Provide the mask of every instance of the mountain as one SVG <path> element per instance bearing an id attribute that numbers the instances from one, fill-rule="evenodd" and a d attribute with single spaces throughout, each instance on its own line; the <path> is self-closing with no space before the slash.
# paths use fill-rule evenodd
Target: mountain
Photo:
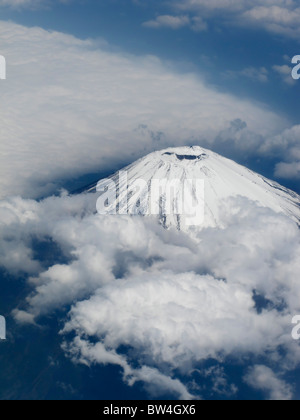
<path id="1" fill-rule="evenodd" d="M 229 202 L 230 198 L 244 197 L 255 202 L 260 206 L 269 208 L 276 212 L 285 214 L 296 222 L 300 222 L 300 196 L 275 182 L 268 179 L 238 164 L 211 151 L 196 146 L 190 147 L 172 148 L 152 153 L 132 164 L 109 178 L 98 183 L 98 188 L 103 194 L 99 205 L 106 205 L 104 212 L 126 214 L 128 209 L 129 214 L 156 214 L 160 221 L 166 228 L 173 226 L 183 230 L 195 225 L 203 227 L 210 227 L 221 226 L 221 213 Z M 200 211 L 196 218 L 192 219 L 192 208 Z M 91 192 L 96 191 L 96 184 L 86 191 Z M 149 196 L 153 199 L 151 208 Z M 204 191 L 200 188 L 203 182 Z M 197 186 L 195 180 L 200 180 Z M 174 186 L 169 188 L 172 181 Z M 116 185 L 116 192 L 112 191 Z M 200 210 L 203 209 L 203 218 Z M 157 181 L 161 182 L 160 188 Z"/>

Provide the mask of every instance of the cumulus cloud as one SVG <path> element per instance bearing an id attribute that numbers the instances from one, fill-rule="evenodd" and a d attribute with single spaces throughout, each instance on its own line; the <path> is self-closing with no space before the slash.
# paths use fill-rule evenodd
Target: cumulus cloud
<path id="1" fill-rule="evenodd" d="M 7 80 L 1 82 L 0 178 L 0 196 L 20 194 L 26 197 L 37 197 L 55 190 L 58 181 L 88 173 L 111 170 L 112 167 L 122 166 L 151 151 L 169 146 L 188 144 L 198 144 L 205 140 L 209 142 L 233 120 L 240 119 L 246 122 L 250 130 L 261 135 L 268 135 L 279 132 L 287 126 L 287 122 L 264 107 L 217 91 L 207 86 L 201 78 L 192 74 L 180 74 L 153 56 L 138 57 L 115 51 L 104 42 L 88 40 L 83 41 L 71 36 L 36 28 L 29 28 L 6 22 L 0 23 L 1 52 L 7 60 Z"/>
<path id="2" fill-rule="evenodd" d="M 282 35 L 288 37 L 298 39 L 299 35 L 299 29 L 300 9 L 297 2 L 293 0 L 212 0 L 179 0 L 168 5 L 173 12 L 181 13 L 183 12 L 188 13 L 192 16 L 200 17 L 208 22 L 212 21 L 221 25 L 245 26 L 255 28 L 260 28 L 269 32 Z"/>
<path id="3" fill-rule="evenodd" d="M 299 31 L 300 9 L 295 2 L 289 2 L 275 1 L 267 6 L 264 5 L 251 8 L 243 13 L 242 17 L 251 24 L 260 26 L 271 32 L 272 32 L 295 38 L 299 37 Z"/>
<path id="4" fill-rule="evenodd" d="M 280 161 L 276 164 L 275 169 L 275 174 L 278 178 L 289 179 L 299 179 L 300 175 L 299 171 L 300 167 L 300 148 L 299 141 L 300 129 L 300 125 L 295 125 L 289 129 L 285 130 L 280 134 L 276 136 L 268 138 L 261 146 L 261 152 L 262 154 L 279 158 Z"/>
<path id="5" fill-rule="evenodd" d="M 262 391 L 266 392 L 271 400 L 290 400 L 294 397 L 290 386 L 282 380 L 278 378 L 274 372 L 269 368 L 262 365 L 258 365 L 253 367 L 245 378 L 245 381 L 254 388 Z"/>
<path id="6" fill-rule="evenodd" d="M 297 162 L 290 162 L 292 163 L 282 162 L 276 164 L 275 173 L 278 178 L 287 179 L 300 179 L 300 163 L 299 161 Z"/>
<path id="7" fill-rule="evenodd" d="M 179 398 L 201 397 L 201 390 L 191 386 L 191 375 L 203 361 L 214 359 L 221 365 L 228 357 L 248 360 L 249 355 L 264 361 L 267 368 L 278 362 L 283 372 L 294 368 L 300 361 L 298 343 L 291 339 L 291 318 L 299 309 L 300 286 L 297 280 L 300 267 L 300 241 L 298 226 L 287 218 L 243 199 L 228 203 L 223 209 L 223 229 L 205 229 L 192 236 L 171 229 L 165 230 L 150 218 L 102 216 L 94 214 L 96 198 L 92 193 L 78 196 L 51 197 L 39 202 L 14 197 L 0 204 L 0 234 L 2 245 L 0 263 L 7 271 L 27 273 L 32 291 L 14 312 L 15 320 L 24 323 L 43 323 L 43 316 L 64 308 L 67 319 L 61 333 L 65 351 L 77 362 L 88 364 L 114 364 L 122 367 L 124 379 L 129 385 L 142 381 L 149 391 L 164 394 L 167 390 Z M 37 234 L 39 241 L 49 237 L 65 257 L 65 262 L 54 261 L 46 265 L 41 257 L 36 265 L 35 243 Z M 214 392 L 235 395 L 236 387 L 228 382 L 223 370 L 214 370 Z M 13 270 L 10 262 L 15 250 L 9 244 L 22 244 L 22 259 L 16 261 Z M 256 296 L 260 296 L 265 303 L 262 307 L 257 307 Z M 200 372 L 200 386 L 207 376 L 207 372 Z M 285 349 L 285 358 L 280 354 L 279 349 Z"/>
<path id="8" fill-rule="evenodd" d="M 275 178 L 284 179 L 295 180 L 299 179 L 300 151 L 299 141 L 300 129 L 300 125 L 295 125 L 282 131 L 275 135 L 261 135 L 247 125 L 246 121 L 240 119 L 236 119 L 229 122 L 226 127 L 222 130 L 212 139 L 207 139 L 201 140 L 201 146 L 214 150 L 219 153 L 228 156 L 228 150 L 230 150 L 230 158 L 241 161 L 248 158 L 263 158 L 275 161 L 274 174 Z"/>
<path id="9" fill-rule="evenodd" d="M 201 376 L 208 379 L 212 382 L 211 388 L 212 392 L 213 392 L 219 395 L 224 396 L 228 398 L 233 397 L 237 394 L 238 390 L 237 386 L 232 383 L 230 385 L 229 379 L 225 372 L 224 367 L 218 366 L 212 366 L 212 367 L 205 369 L 202 371 L 198 371 Z"/>
<path id="10" fill-rule="evenodd" d="M 176 30 L 184 27 L 189 26 L 195 31 L 197 32 L 208 29 L 206 23 L 199 17 L 195 17 L 191 18 L 186 15 L 177 16 L 167 15 L 162 15 L 153 20 L 147 21 L 143 23 L 143 26 L 151 28 L 156 28 L 156 29 L 165 27 L 170 28 Z"/>
<path id="11" fill-rule="evenodd" d="M 296 82 L 295 81 L 292 77 L 292 67 L 288 65 L 274 65 L 273 68 L 274 71 L 281 76 L 283 81 L 287 84 L 292 86 L 295 85 Z"/>
<path id="12" fill-rule="evenodd" d="M 179 16 L 161 15 L 163 16 L 159 16 L 154 20 L 149 21 L 144 23 L 144 26 L 152 28 L 156 28 L 167 27 L 174 29 L 178 29 L 187 25 L 190 23 L 188 16 Z"/>
<path id="13" fill-rule="evenodd" d="M 223 75 L 227 78 L 234 78 L 242 76 L 252 80 L 256 82 L 266 83 L 269 79 L 268 78 L 269 71 L 264 67 L 258 68 L 252 67 L 248 67 L 244 69 L 239 71 L 226 71 Z"/>
<path id="14" fill-rule="evenodd" d="M 54 2 L 62 3 L 66 4 L 71 2 L 72 0 L 42 0 L 0 0 L 0 7 L 7 7 L 18 10 L 27 8 L 32 9 L 36 9 L 45 6 L 51 6 Z"/>
<path id="15" fill-rule="evenodd" d="M 0 2 L 0 6 L 8 6 L 14 8 L 27 7 L 31 7 L 39 5 L 44 2 L 42 1 L 44 0 L 1 0 Z"/>
<path id="16" fill-rule="evenodd" d="M 77 336 L 73 341 L 71 347 L 66 343 L 64 343 L 63 347 L 73 360 L 89 366 L 96 364 L 108 365 L 108 364 L 121 366 L 123 370 L 123 380 L 130 386 L 134 385 L 137 382 L 142 382 L 150 395 L 155 396 L 163 395 L 166 393 L 174 395 L 177 398 L 184 400 L 190 400 L 194 397 L 180 381 L 162 373 L 158 370 L 147 366 L 143 366 L 140 368 L 132 368 L 128 363 L 125 357 L 118 354 L 113 350 L 108 351 L 103 344 L 100 342 L 93 344 L 81 339 Z"/>

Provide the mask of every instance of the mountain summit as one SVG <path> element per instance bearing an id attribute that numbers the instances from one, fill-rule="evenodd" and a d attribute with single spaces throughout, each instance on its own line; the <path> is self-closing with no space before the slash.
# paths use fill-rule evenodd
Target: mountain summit
<path id="1" fill-rule="evenodd" d="M 283 213 L 299 224 L 300 218 L 300 196 L 275 182 L 268 179 L 238 164 L 211 151 L 196 146 L 190 147 L 172 148 L 152 153 L 137 161 L 111 177 L 98 183 L 98 191 L 111 190 L 107 185 L 111 182 L 116 185 L 116 192 L 107 199 L 107 205 L 108 213 L 115 214 L 157 214 L 162 224 L 166 227 L 175 226 L 183 231 L 187 227 L 185 210 L 185 204 L 182 211 L 178 211 L 185 197 L 180 186 L 185 185 L 195 203 L 203 207 L 203 220 L 201 220 L 201 227 L 211 227 L 222 226 L 221 219 L 221 212 L 228 207 L 231 198 L 243 197 L 255 202 L 260 206 L 268 208 L 278 213 Z M 156 202 L 159 206 L 159 211 L 154 213 L 149 210 L 149 193 L 156 194 Z M 197 190 L 192 182 L 184 182 L 200 180 L 204 187 L 204 191 Z M 96 184 L 87 191 L 92 193 L 96 188 Z M 173 182 L 171 191 L 167 191 L 167 186 Z M 164 213 L 163 206 L 171 211 Z M 158 187 L 157 180 L 160 180 L 159 190 L 155 191 Z M 181 184 L 173 183 L 177 179 Z M 127 194 L 124 200 L 124 190 Z M 143 181 L 137 183 L 138 179 Z"/>

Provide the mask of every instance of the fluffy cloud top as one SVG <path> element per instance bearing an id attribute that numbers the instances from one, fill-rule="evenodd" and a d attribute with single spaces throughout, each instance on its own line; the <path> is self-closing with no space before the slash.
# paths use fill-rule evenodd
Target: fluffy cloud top
<path id="1" fill-rule="evenodd" d="M 173 29 L 178 29 L 189 24 L 189 18 L 186 16 L 174 16 L 164 15 L 156 18 L 155 20 L 146 22 L 145 21 L 144 26 L 155 28 L 164 27 L 169 27 Z"/>
<path id="2" fill-rule="evenodd" d="M 170 28 L 176 30 L 186 26 L 190 26 L 195 32 L 201 31 L 207 29 L 206 23 L 199 17 L 195 17 L 191 18 L 185 15 L 178 16 L 166 15 L 162 15 L 153 20 L 147 21 L 143 23 L 143 26 L 151 28 L 165 28 L 163 27 Z"/>
<path id="3" fill-rule="evenodd" d="M 240 76 L 242 76 L 250 79 L 254 81 L 258 81 L 259 82 L 264 83 L 268 82 L 268 71 L 265 67 L 257 68 L 252 67 L 248 67 L 240 71 L 227 71 L 224 73 L 224 77 L 227 78 L 234 78 Z"/>
<path id="4" fill-rule="evenodd" d="M 277 163 L 275 169 L 275 175 L 280 178 L 287 179 L 300 179 L 300 146 L 299 141 L 300 129 L 300 125 L 296 125 L 291 128 L 286 130 L 282 133 L 274 137 L 268 139 L 261 147 L 261 152 L 270 156 L 283 156 L 283 161 Z"/>
<path id="5" fill-rule="evenodd" d="M 103 42 L 87 40 L 83 41 L 71 36 L 35 28 L 29 28 L 2 21 L 0 29 L 1 51 L 7 62 L 7 80 L 0 82 L 1 99 L 0 170 L 0 196 L 12 194 L 35 197 L 54 190 L 56 181 L 88 173 L 109 170 L 113 167 L 122 166 L 151 151 L 169 146 L 188 144 L 211 143 L 218 133 L 226 128 L 232 120 L 240 119 L 246 122 L 249 128 L 260 137 L 278 132 L 287 125 L 279 116 L 258 105 L 216 91 L 195 75 L 179 73 L 154 57 L 136 57 L 117 52 Z"/>
<path id="6" fill-rule="evenodd" d="M 282 377 L 300 363 L 299 344 L 291 339 L 291 318 L 300 311 L 299 303 L 300 287 L 297 280 L 300 267 L 300 247 L 299 230 L 296 224 L 285 217 L 245 200 L 228 203 L 228 209 L 223 212 L 224 229 L 205 229 L 192 237 L 175 230 L 165 230 L 150 218 L 102 216 L 94 215 L 96 197 L 91 195 L 51 197 L 40 202 L 15 198 L 2 202 L 0 208 L 0 265 L 12 273 L 27 273 L 32 292 L 14 312 L 15 320 L 24 323 L 44 322 L 43 316 L 64 308 L 68 316 L 62 332 L 65 350 L 74 360 L 90 365 L 97 363 L 118 365 L 122 368 L 125 381 L 130 385 L 141 381 L 150 392 L 160 395 L 167 391 L 181 398 L 201 397 L 201 382 L 211 374 L 199 371 L 198 390 L 191 386 L 191 378 L 200 363 L 213 359 L 221 364 L 229 358 L 264 360 L 265 366 L 276 374 L 276 366 L 280 364 Z M 266 394 L 267 398 L 275 398 L 286 390 L 281 382 L 274 382 L 278 390 L 271 390 L 270 374 L 253 371 L 246 381 Z M 47 263 L 35 255 L 36 242 L 46 240 L 55 244 L 67 261 Z M 213 373 L 216 392 L 236 393 L 236 385 L 228 383 L 222 368 Z M 257 295 L 266 303 L 259 307 L 256 300 Z M 234 205 L 236 210 L 234 215 L 230 209 Z"/>
<path id="7" fill-rule="evenodd" d="M 293 86 L 295 85 L 295 81 L 291 76 L 292 69 L 291 66 L 287 65 L 274 65 L 273 68 L 274 71 L 281 76 L 281 77 L 286 84 Z"/>
<path id="8" fill-rule="evenodd" d="M 245 378 L 245 381 L 250 385 L 259 390 L 265 391 L 269 393 L 271 400 L 291 400 L 293 395 L 292 394 L 291 387 L 283 381 L 276 376 L 273 371 L 265 366 L 258 365 L 253 368 Z"/>
<path id="9" fill-rule="evenodd" d="M 299 36 L 300 9 L 297 1 L 291 0 L 197 0 L 181 0 L 169 4 L 172 11 L 176 13 L 187 12 L 194 17 L 196 16 L 208 21 L 214 19 L 226 25 L 231 24 L 263 29 L 272 33 L 278 34 L 297 39 Z"/>

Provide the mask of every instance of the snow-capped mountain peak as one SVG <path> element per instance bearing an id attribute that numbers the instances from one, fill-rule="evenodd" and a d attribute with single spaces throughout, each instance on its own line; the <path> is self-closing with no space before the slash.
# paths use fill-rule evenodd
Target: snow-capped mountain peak
<path id="1" fill-rule="evenodd" d="M 300 221 L 300 196 L 276 183 L 242 166 L 211 151 L 196 146 L 192 147 L 171 148 L 152 153 L 132 164 L 110 178 L 99 182 L 97 189 L 103 193 L 102 205 L 106 205 L 105 212 L 113 214 L 132 214 L 155 215 L 165 227 L 175 226 L 179 229 L 185 230 L 196 224 L 198 228 L 221 226 L 222 212 L 229 199 L 242 197 L 255 202 L 260 206 L 288 216 L 296 222 Z M 193 219 L 191 210 L 196 209 L 198 212 Z M 105 190 L 111 193 L 109 197 L 105 196 Z M 94 185 L 89 191 L 96 190 Z"/>

